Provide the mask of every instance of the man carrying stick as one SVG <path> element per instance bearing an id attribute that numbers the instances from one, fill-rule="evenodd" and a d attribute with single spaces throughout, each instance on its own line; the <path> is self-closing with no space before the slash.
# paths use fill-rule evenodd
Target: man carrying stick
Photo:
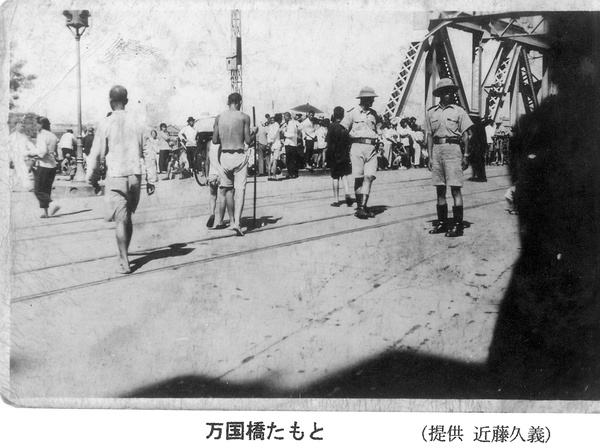
<path id="1" fill-rule="evenodd" d="M 219 189 L 220 201 L 220 210 L 218 227 L 220 226 L 226 209 L 233 210 L 234 220 L 231 226 L 231 230 L 235 231 L 238 236 L 244 236 L 241 226 L 241 217 L 244 205 L 247 176 L 247 169 L 248 157 L 244 144 L 249 145 L 252 141 L 252 135 L 250 131 L 250 116 L 241 112 L 242 96 L 238 93 L 231 93 L 228 98 L 228 109 L 215 118 L 212 141 L 215 145 L 220 144 L 219 161 L 222 169 Z"/>

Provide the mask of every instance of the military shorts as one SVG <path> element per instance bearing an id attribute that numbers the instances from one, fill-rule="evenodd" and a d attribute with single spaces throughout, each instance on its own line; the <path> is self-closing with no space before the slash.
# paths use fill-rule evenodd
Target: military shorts
<path id="1" fill-rule="evenodd" d="M 453 187 L 463 187 L 462 153 L 459 144 L 436 144 L 433 148 L 432 160 L 433 164 L 432 171 L 432 182 L 434 186 L 439 186 L 443 185 Z"/>
<path id="2" fill-rule="evenodd" d="M 375 176 L 377 169 L 377 153 L 375 145 L 360 143 L 353 143 L 350 150 L 352 169 L 352 174 L 354 177 Z"/>

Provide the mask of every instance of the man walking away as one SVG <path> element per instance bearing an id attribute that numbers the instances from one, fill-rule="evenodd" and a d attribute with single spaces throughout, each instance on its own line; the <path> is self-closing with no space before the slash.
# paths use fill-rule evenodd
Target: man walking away
<path id="1" fill-rule="evenodd" d="M 111 88 L 109 95 L 110 106 L 113 112 L 99 124 L 89 157 L 86 178 L 93 185 L 97 185 L 99 178 L 98 169 L 107 162 L 106 193 L 105 198 L 107 206 L 106 221 L 116 221 L 116 236 L 118 251 L 118 262 L 117 273 L 128 274 L 132 273 L 128 257 L 128 250 L 131 240 L 133 231 L 132 216 L 136 209 L 140 198 L 143 157 L 143 140 L 144 128 L 136 122 L 135 117 L 124 109 L 128 101 L 128 94 L 126 88 L 117 85 Z M 147 180 L 147 195 L 154 194 L 154 185 Z"/>
<path id="2" fill-rule="evenodd" d="M 220 225 L 224 216 L 225 208 L 233 209 L 234 219 L 231 228 L 239 236 L 245 235 L 241 229 L 241 217 L 244 205 L 247 176 L 247 169 L 248 157 L 244 144 L 250 145 L 252 141 L 252 136 L 250 132 L 250 116 L 241 112 L 242 96 L 238 93 L 231 93 L 228 98 L 228 109 L 215 118 L 212 142 L 216 145 L 220 144 L 219 161 L 221 166 L 220 195 Z"/>
<path id="3" fill-rule="evenodd" d="M 56 165 L 55 154 L 57 147 L 58 139 L 50 130 L 50 121 L 45 117 L 37 117 L 37 129 L 38 133 L 36 141 L 35 151 L 27 153 L 28 156 L 38 158 L 38 166 L 35 171 L 34 178 L 34 192 L 41 208 L 45 211 L 41 218 L 48 218 L 57 212 L 60 207 L 56 206 L 49 210 L 49 206 L 52 201 L 51 194 L 56 173 Z"/>
<path id="4" fill-rule="evenodd" d="M 345 201 L 348 207 L 352 206 L 352 200 L 349 193 L 349 186 L 348 177 L 352 171 L 350 160 L 350 139 L 347 131 L 340 123 L 344 117 L 344 110 L 341 106 L 334 107 L 334 113 L 332 117 L 333 123 L 329 126 L 326 138 L 328 148 L 326 154 L 328 167 L 330 167 L 330 172 L 332 180 L 332 185 L 335 202 L 330 205 L 338 207 L 342 204 L 339 200 L 339 183 L 341 179 L 345 194 Z"/>

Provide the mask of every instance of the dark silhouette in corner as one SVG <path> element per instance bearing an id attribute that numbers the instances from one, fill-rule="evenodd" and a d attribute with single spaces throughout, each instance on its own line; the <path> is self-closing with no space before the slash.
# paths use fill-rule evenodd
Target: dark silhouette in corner
<path id="1" fill-rule="evenodd" d="M 515 267 L 509 287 L 501 305 L 489 356 L 489 366 L 501 385 L 520 389 L 523 398 L 535 398 L 542 393 L 561 397 L 566 391 L 579 396 L 597 396 L 599 387 L 600 312 L 598 275 L 600 239 L 600 159 L 599 155 L 600 93 L 600 14 L 596 12 L 557 13 L 550 16 L 550 76 L 559 92 L 545 100 L 536 111 L 521 118 L 511 142 L 510 167 L 516 198 L 522 244 L 521 256 Z"/>

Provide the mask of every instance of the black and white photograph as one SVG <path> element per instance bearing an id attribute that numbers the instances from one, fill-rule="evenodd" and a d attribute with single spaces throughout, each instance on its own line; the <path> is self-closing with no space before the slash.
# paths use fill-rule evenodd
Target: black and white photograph
<path id="1" fill-rule="evenodd" d="M 2 4 L 2 140 L 1 163 L 3 323 L 2 397 L 9 406 L 29 408 L 263 411 L 345 411 L 523 413 L 597 413 L 600 409 L 600 147 L 600 15 L 591 4 L 547 8 L 513 2 L 472 4 L 467 11 L 445 2 L 323 2 L 148 0 L 107 1 L 12 0 Z"/>

